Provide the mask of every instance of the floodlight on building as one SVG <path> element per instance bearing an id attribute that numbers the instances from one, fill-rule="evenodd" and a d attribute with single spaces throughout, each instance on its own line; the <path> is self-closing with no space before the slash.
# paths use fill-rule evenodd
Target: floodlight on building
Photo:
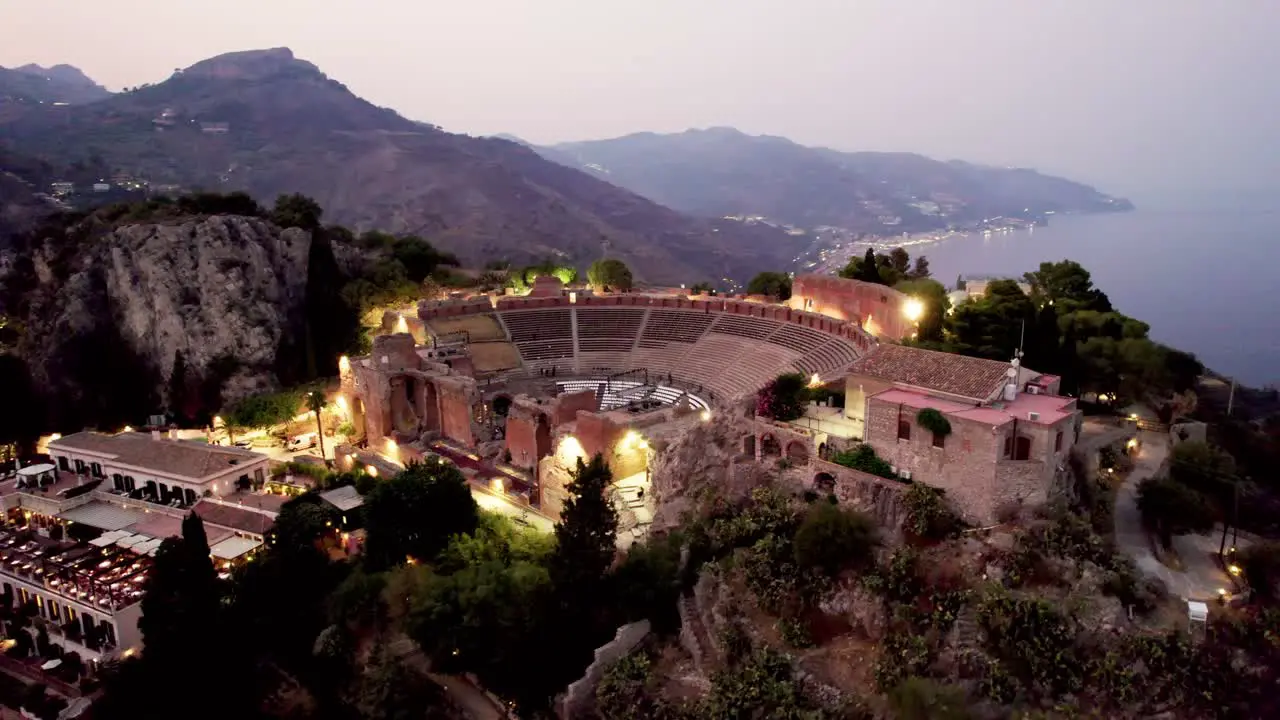
<path id="1" fill-rule="evenodd" d="M 224 424 L 223 419 L 219 416 L 215 415 L 212 420 L 213 427 L 216 428 Z"/>
<path id="2" fill-rule="evenodd" d="M 814 373 L 809 379 L 808 383 L 808 387 L 813 388 L 817 387 L 822 384 L 821 378 L 818 373 Z"/>
<path id="3" fill-rule="evenodd" d="M 371 465 L 366 465 L 366 473 L 372 477 L 378 477 L 378 470 L 375 466 Z"/>
<path id="4" fill-rule="evenodd" d="M 1140 417 L 1138 413 L 1132 413 L 1127 417 L 1131 421 L 1137 421 L 1141 418 Z"/>
<path id="5" fill-rule="evenodd" d="M 505 484 L 502 477 L 493 477 L 490 483 L 490 489 L 496 494 L 505 494 Z"/>
<path id="6" fill-rule="evenodd" d="M 910 322 L 918 322 L 923 316 L 925 310 L 923 302 L 917 298 L 909 297 L 903 305 L 903 314 Z"/>
<path id="7" fill-rule="evenodd" d="M 576 304 L 577 296 L 577 291 L 570 291 L 568 295 L 570 304 Z"/>
<path id="8" fill-rule="evenodd" d="M 127 425 L 123 428 L 122 432 L 128 433 L 133 431 L 132 427 L 128 425 Z"/>
<path id="9" fill-rule="evenodd" d="M 1126 443 L 1126 448 L 1129 450 L 1133 450 L 1137 448 L 1139 444 L 1137 438 L 1130 438 Z"/>
<path id="10" fill-rule="evenodd" d="M 578 460 L 585 458 L 585 451 L 579 440 L 571 434 L 562 439 L 557 450 L 557 455 L 560 462 L 566 465 L 572 465 Z"/>
<path id="11" fill-rule="evenodd" d="M 709 409 L 704 409 L 701 413 L 701 418 L 702 422 L 708 422 L 711 420 L 712 414 Z"/>
<path id="12" fill-rule="evenodd" d="M 351 368 L 349 356 L 343 355 L 338 358 L 338 363 L 340 374 L 345 375 L 349 373 Z"/>
<path id="13" fill-rule="evenodd" d="M 1243 572 L 1240 566 L 1233 564 L 1228 566 L 1228 571 L 1234 576 L 1238 576 Z"/>
<path id="14" fill-rule="evenodd" d="M 335 403 L 342 414 L 347 415 L 351 411 L 346 397 L 340 394 L 335 397 Z"/>
<path id="15" fill-rule="evenodd" d="M 57 440 L 62 438 L 62 437 L 61 433 L 55 432 L 50 435 L 50 439 L 53 440 Z"/>
<path id="16" fill-rule="evenodd" d="M 410 331 L 406 320 L 403 315 L 397 315 L 398 319 L 396 325 L 396 333 L 409 333 Z"/>

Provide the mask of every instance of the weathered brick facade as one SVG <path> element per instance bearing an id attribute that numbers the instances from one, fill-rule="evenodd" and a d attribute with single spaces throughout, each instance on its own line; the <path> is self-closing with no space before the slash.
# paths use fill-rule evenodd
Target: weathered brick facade
<path id="1" fill-rule="evenodd" d="M 980 524 L 993 523 L 998 507 L 1013 502 L 1033 503 L 1043 502 L 1055 475 L 1075 441 L 1075 413 L 1051 425 L 1012 420 L 998 425 L 971 420 L 945 413 L 953 431 L 942 440 L 942 447 L 935 446 L 933 434 L 917 424 L 917 408 L 870 397 L 868 403 L 865 441 L 901 473 L 910 473 L 912 479 L 945 490 L 949 501 L 967 520 Z M 1008 442 L 1015 434 L 1029 441 L 1026 461 L 1007 456 Z M 899 438 L 899 421 L 909 424 L 909 439 Z"/>
<path id="2" fill-rule="evenodd" d="M 825 275 L 799 275 L 794 278 L 790 303 L 793 308 L 818 313 L 854 323 L 876 336 L 896 340 L 908 337 L 915 331 L 914 324 L 905 317 L 903 310 L 908 296 L 887 286 Z"/>

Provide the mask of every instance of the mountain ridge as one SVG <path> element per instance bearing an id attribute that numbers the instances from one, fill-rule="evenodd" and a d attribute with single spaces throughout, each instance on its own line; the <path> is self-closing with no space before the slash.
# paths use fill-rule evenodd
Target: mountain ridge
<path id="1" fill-rule="evenodd" d="M 266 203 L 281 194 L 299 192 L 315 198 L 336 222 L 355 228 L 423 235 L 474 265 L 498 259 L 520 262 L 555 258 L 583 266 L 607 252 L 629 263 L 642 281 L 671 283 L 744 276 L 784 265 L 796 242 L 783 233 L 683 215 L 588 174 L 557 165 L 516 143 L 449 133 L 369 103 L 286 48 L 227 53 L 195 63 L 165 80 L 86 105 L 57 108 L 36 107 L 0 121 L 0 143 L 63 168 L 78 163 L 100 167 L 103 176 L 125 174 L 154 186 L 221 191 L 244 190 Z"/>
<path id="2" fill-rule="evenodd" d="M 51 103 L 64 103 L 71 104 L 93 102 L 110 97 L 112 93 L 97 83 L 77 67 L 67 64 L 57 64 L 47 67 L 32 63 L 13 68 L 0 67 L 0 104 L 20 102 Z"/>
<path id="3" fill-rule="evenodd" d="M 1002 168 L 953 159 L 942 161 L 912 152 L 852 152 L 802 145 L 781 136 L 750 135 L 731 127 L 717 126 L 669 133 L 638 132 L 610 139 L 559 143 L 533 147 L 547 159 L 580 168 L 669 207 L 688 213 L 716 216 L 763 216 L 778 222 L 804 228 L 828 226 L 876 234 L 975 224 L 994 217 L 1017 217 L 1035 221 L 1057 212 L 1106 212 L 1133 209 L 1127 200 L 1106 195 L 1087 185 L 1025 168 Z"/>

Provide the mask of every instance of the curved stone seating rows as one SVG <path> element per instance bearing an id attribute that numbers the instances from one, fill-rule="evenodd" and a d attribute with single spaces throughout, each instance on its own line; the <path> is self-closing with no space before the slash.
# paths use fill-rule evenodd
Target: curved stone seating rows
<path id="1" fill-rule="evenodd" d="M 697 309 L 660 307 L 608 306 L 578 307 L 564 305 L 500 310 L 496 313 L 520 354 L 526 370 L 556 369 L 558 373 L 576 374 L 645 369 L 659 377 L 668 375 L 706 389 L 717 398 L 730 398 L 752 393 L 782 372 L 824 373 L 844 367 L 858 358 L 860 349 L 850 338 L 778 319 Z"/>

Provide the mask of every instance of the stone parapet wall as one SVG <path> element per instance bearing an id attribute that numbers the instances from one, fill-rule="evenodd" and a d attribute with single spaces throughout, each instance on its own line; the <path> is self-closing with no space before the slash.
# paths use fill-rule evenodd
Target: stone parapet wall
<path id="1" fill-rule="evenodd" d="M 649 620 L 644 620 L 619 627 L 613 640 L 595 650 L 593 662 L 589 665 L 582 678 L 569 685 L 566 691 L 560 698 L 556 708 L 557 716 L 565 720 L 588 717 L 594 708 L 596 687 L 609 668 L 635 650 L 649 635 L 651 631 Z"/>

